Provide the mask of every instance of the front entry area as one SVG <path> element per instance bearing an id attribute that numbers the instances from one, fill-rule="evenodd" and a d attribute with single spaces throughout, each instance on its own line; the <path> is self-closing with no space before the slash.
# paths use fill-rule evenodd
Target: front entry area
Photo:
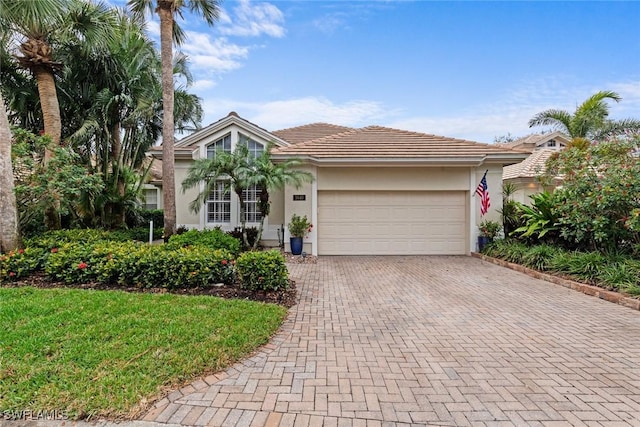
<path id="1" fill-rule="evenodd" d="M 461 255 L 467 253 L 467 231 L 468 193 L 464 191 L 318 191 L 318 255 Z"/>

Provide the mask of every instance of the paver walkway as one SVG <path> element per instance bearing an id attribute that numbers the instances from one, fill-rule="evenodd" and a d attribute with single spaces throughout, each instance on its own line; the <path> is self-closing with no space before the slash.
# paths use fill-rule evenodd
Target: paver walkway
<path id="1" fill-rule="evenodd" d="M 640 313 L 473 258 L 465 257 L 321 257 L 316 265 L 289 265 L 292 277 L 297 280 L 301 297 L 282 330 L 262 352 L 220 375 L 200 380 L 162 400 L 143 419 L 151 421 L 192 425 L 240 426 L 263 425 L 298 426 L 351 426 L 414 425 L 453 426 L 477 425 L 612 426 L 640 426 Z"/>

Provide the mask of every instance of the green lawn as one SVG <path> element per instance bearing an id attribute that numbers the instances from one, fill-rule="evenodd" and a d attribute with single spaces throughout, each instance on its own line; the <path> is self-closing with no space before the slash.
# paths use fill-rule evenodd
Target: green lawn
<path id="1" fill-rule="evenodd" d="M 27 287 L 23 288 L 0 288 L 0 411 L 64 411 L 72 418 L 84 418 L 96 416 L 125 417 L 133 413 L 140 402 L 155 397 L 169 386 L 177 386 L 201 375 L 223 369 L 266 342 L 277 329 L 286 315 L 286 310 L 279 306 L 240 300 L 228 300 L 205 296 L 183 296 L 168 294 L 149 294 L 69 289 L 41 289 Z"/>

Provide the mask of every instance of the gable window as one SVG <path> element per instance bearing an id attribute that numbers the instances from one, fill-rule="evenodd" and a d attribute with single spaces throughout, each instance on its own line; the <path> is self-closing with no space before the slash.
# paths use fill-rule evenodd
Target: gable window
<path id="1" fill-rule="evenodd" d="M 222 152 L 231 153 L 231 134 L 229 134 L 214 142 L 214 143 L 207 146 L 207 159 L 211 159 L 215 158 L 217 152 Z"/>
<path id="2" fill-rule="evenodd" d="M 216 181 L 213 189 L 210 193 L 206 204 L 207 206 L 207 222 L 212 223 L 229 223 L 231 219 L 231 200 L 230 185 L 228 181 L 220 180 Z"/>
<path id="3" fill-rule="evenodd" d="M 552 139 L 553 140 L 549 140 L 546 145 L 548 147 L 556 147 L 556 140 Z"/>
<path id="4" fill-rule="evenodd" d="M 264 146 L 261 144 L 253 140 L 247 136 L 239 133 L 239 143 L 246 145 L 249 151 L 249 155 L 254 158 L 259 157 L 264 151 Z"/>
<path id="5" fill-rule="evenodd" d="M 245 222 L 260 222 L 261 218 L 261 213 L 258 209 L 258 202 L 261 191 L 261 187 L 254 185 L 249 188 L 250 189 L 243 190 L 243 200 L 245 204 Z"/>

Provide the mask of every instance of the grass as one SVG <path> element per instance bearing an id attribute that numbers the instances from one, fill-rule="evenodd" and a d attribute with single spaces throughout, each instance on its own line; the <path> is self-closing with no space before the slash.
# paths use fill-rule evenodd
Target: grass
<path id="1" fill-rule="evenodd" d="M 284 319 L 287 310 L 279 306 L 240 300 L 229 300 L 206 296 L 184 296 L 169 294 L 149 294 L 69 289 L 0 288 L 0 413 L 10 411 L 61 411 L 73 419 L 101 416 L 116 418 L 134 416 L 149 401 L 168 388 L 178 386 L 194 378 L 223 369 L 268 341 Z"/>

